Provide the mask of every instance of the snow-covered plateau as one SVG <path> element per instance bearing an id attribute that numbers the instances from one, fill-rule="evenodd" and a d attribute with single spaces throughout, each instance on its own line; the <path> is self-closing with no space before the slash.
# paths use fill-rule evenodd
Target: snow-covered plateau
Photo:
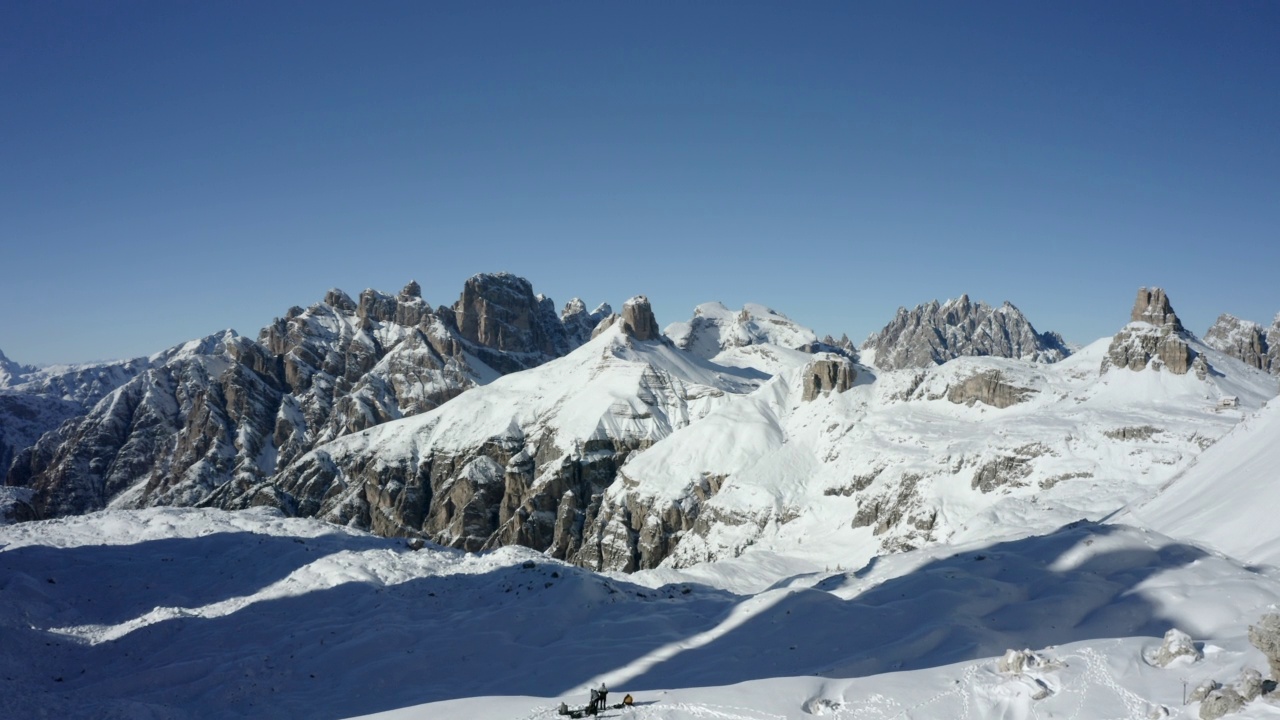
<path id="1" fill-rule="evenodd" d="M 607 717 L 626 719 L 925 718 L 1280 718 L 1271 692 L 1280 662 L 1280 499 L 1280 391 L 1263 342 L 1221 320 L 1212 343 L 1184 329 L 1161 290 L 1144 288 L 1118 334 L 1077 349 L 1033 328 L 1015 307 L 956 300 L 904 310 L 861 348 L 817 335 L 766 306 L 699 305 L 692 319 L 659 330 L 645 297 L 632 298 L 618 314 L 572 301 L 559 316 L 518 277 L 474 277 L 453 309 L 426 306 L 415 283 L 394 297 L 366 290 L 358 303 L 335 290 L 322 305 L 293 310 L 255 342 L 227 332 L 121 370 L 93 371 L 102 397 L 48 393 L 82 412 L 19 453 L 0 496 L 0 523 L 0 717 L 173 718 L 231 717 L 549 719 L 586 705 L 590 688 L 609 686 Z M 35 377 L 36 370 L 9 362 L 6 378 Z M 11 380 L 5 398 L 32 396 Z"/>

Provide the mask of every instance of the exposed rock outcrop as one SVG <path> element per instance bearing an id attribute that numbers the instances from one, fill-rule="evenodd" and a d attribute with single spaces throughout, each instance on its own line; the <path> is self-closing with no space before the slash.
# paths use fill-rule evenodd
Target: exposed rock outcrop
<path id="1" fill-rule="evenodd" d="M 960 356 L 990 356 L 1025 359 L 1037 362 L 1055 362 L 1071 354 L 1062 338 L 1055 333 L 1039 333 L 1016 307 L 1007 302 L 997 309 L 982 302 L 973 303 L 966 294 L 940 305 L 936 300 L 912 309 L 899 308 L 896 317 L 879 332 L 870 336 L 861 346 L 863 351 L 875 351 L 875 367 L 888 370 L 936 365 Z"/>
<path id="2" fill-rule="evenodd" d="M 1269 613 L 1262 616 L 1256 625 L 1250 625 L 1248 632 L 1249 641 L 1267 658 L 1271 679 L 1280 681 L 1280 614 L 1274 613 Z"/>
<path id="3" fill-rule="evenodd" d="M 648 298 L 642 295 L 631 298 L 624 304 L 621 319 L 623 332 L 634 339 L 643 341 L 659 339 L 662 335 L 652 311 Z"/>
<path id="4" fill-rule="evenodd" d="M 574 347 L 550 300 L 534 296 L 527 281 L 507 274 L 473 276 L 452 309 L 431 310 L 415 281 L 394 296 L 366 289 L 357 301 L 337 288 L 326 293 L 324 301 L 307 309 L 294 308 L 261 331 L 257 342 L 229 331 L 152 356 L 146 368 L 96 404 L 88 414 L 60 426 L 17 455 L 5 484 L 32 488 L 31 505 L 41 517 L 86 512 L 114 503 L 118 506 L 220 504 L 257 487 L 253 503 L 287 504 L 287 498 L 261 488 L 264 481 L 319 444 L 392 420 L 425 412 L 506 372 L 534 367 Z"/>
<path id="5" fill-rule="evenodd" d="M 1142 322 L 1159 327 L 1169 326 L 1173 332 L 1182 332 L 1184 328 L 1173 309 L 1164 290 L 1158 287 L 1144 288 L 1139 289 L 1131 315 L 1131 322 Z"/>
<path id="6" fill-rule="evenodd" d="M 673 513 L 652 522 L 640 507 L 605 505 L 602 495 L 620 478 L 620 468 L 629 457 L 714 408 L 732 386 L 706 387 L 690 377 L 678 351 L 661 342 L 638 351 L 634 339 L 617 328 L 605 339 L 545 369 L 558 383 L 548 383 L 540 368 L 504 384 L 479 389 L 434 412 L 396 426 L 381 427 L 319 447 L 272 477 L 250 486 L 226 485 L 209 503 L 231 508 L 270 503 L 290 514 L 313 516 L 387 535 L 417 537 L 470 551 L 518 543 L 591 566 L 627 569 L 657 565 L 697 515 Z M 621 545 L 608 540 L 615 531 L 624 535 Z M 629 317 L 644 320 L 642 306 Z M 722 383 L 718 374 L 704 376 Z"/>
<path id="7" fill-rule="evenodd" d="M 1203 720 L 1214 720 L 1235 712 L 1244 706 L 1245 702 L 1243 698 L 1234 688 L 1223 687 L 1211 691 L 1201 703 L 1198 716 Z"/>
<path id="8" fill-rule="evenodd" d="M 1197 355 L 1189 343 L 1191 339 L 1174 312 L 1166 293 L 1160 288 L 1140 288 L 1131 315 L 1131 322 L 1114 337 L 1102 362 L 1101 370 L 1105 372 L 1114 367 L 1138 371 L 1150 366 L 1154 369 L 1166 368 L 1174 374 L 1186 374 L 1192 367 Z M 1201 365 L 1200 373 L 1208 372 L 1207 365 Z"/>
<path id="9" fill-rule="evenodd" d="M 1031 389 L 1018 387 L 1006 382 L 1002 373 L 996 369 L 972 375 L 959 382 L 948 387 L 946 397 L 951 403 L 971 405 L 978 401 L 993 407 L 1003 409 L 1022 402 L 1035 392 Z"/>
<path id="10" fill-rule="evenodd" d="M 803 400 L 810 401 L 821 395 L 827 395 L 833 391 L 842 393 L 852 387 L 857 376 L 857 372 L 852 362 L 846 358 L 838 356 L 827 356 L 813 361 L 805 368 Z"/>
<path id="11" fill-rule="evenodd" d="M 976 471 L 971 482 L 971 488 L 987 494 L 1001 487 L 1019 485 L 1023 479 L 1031 474 L 1033 461 L 1048 452 L 1044 446 L 1037 444 L 1030 444 L 1015 449 L 1013 454 L 996 457 L 980 466 Z"/>
<path id="12" fill-rule="evenodd" d="M 1265 328 L 1256 323 L 1238 318 L 1229 314 L 1221 314 L 1203 338 L 1205 344 L 1240 360 L 1246 364 L 1273 374 L 1280 374 L 1280 316 L 1277 316 L 1271 327 Z"/>
<path id="13" fill-rule="evenodd" d="M 1152 664 L 1161 667 L 1166 667 L 1177 658 L 1186 657 L 1193 661 L 1201 659 L 1203 655 L 1189 635 L 1182 631 L 1175 628 L 1172 628 L 1165 633 L 1162 643 L 1151 660 Z"/>
<path id="14" fill-rule="evenodd" d="M 53 430 L 68 420 L 84 415 L 94 404 L 156 362 L 163 362 L 164 354 L 121 361 L 58 366 L 43 368 L 16 363 L 0 353 L 0 479 L 4 474 L 18 453 L 33 444 L 44 434 Z"/>
<path id="15" fill-rule="evenodd" d="M 571 342 L 575 347 L 586 343 L 592 338 L 593 332 L 601 321 L 613 314 L 611 306 L 606 303 L 602 303 L 593 311 L 587 312 L 585 303 L 580 298 L 572 298 L 565 306 L 561 313 L 560 319 Z"/>
<path id="16" fill-rule="evenodd" d="M 513 372 L 538 365 L 550 358 L 564 355 L 572 349 L 567 333 L 556 315 L 553 304 L 548 299 L 535 296 L 527 279 L 506 273 L 475 275 L 466 282 L 461 296 L 452 308 L 451 328 L 479 354 L 481 360 L 503 373 Z"/>

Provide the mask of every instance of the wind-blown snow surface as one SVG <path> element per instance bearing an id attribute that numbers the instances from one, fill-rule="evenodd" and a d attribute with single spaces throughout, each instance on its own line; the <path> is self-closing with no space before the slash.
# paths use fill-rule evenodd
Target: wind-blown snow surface
<path id="1" fill-rule="evenodd" d="M 1247 562 L 1280 565 L 1280 528 L 1275 510 L 1280 506 L 1280 401 L 1274 401 L 1240 423 L 1220 442 L 1208 450 L 1155 497 L 1131 511 L 1134 517 L 1172 536 L 1190 538 Z"/>
<path id="2" fill-rule="evenodd" d="M 940 547 L 888 557 L 861 569 L 801 573 L 779 559 L 771 586 L 753 594 L 732 592 L 734 565 L 703 566 L 697 582 L 670 570 L 623 577 L 599 576 L 514 547 L 479 555 L 430 547 L 415 552 L 399 542 L 268 511 L 155 510 L 115 511 L 0 528 L 0 717 L 184 718 L 189 717 L 339 717 L 382 712 L 386 718 L 551 718 L 560 701 L 582 704 L 586 687 L 608 682 L 613 702 L 631 692 L 638 705 L 604 716 L 642 719 L 835 717 L 842 718 L 1145 718 L 1165 707 L 1172 717 L 1195 717 L 1196 705 L 1182 706 L 1183 682 L 1232 681 L 1246 665 L 1265 668 L 1264 658 L 1246 642 L 1247 624 L 1280 599 L 1280 577 L 1128 525 L 1079 523 L 1018 540 Z M 1177 626 L 1203 645 L 1204 658 L 1158 669 L 1147 661 L 1167 629 Z M 1046 661 L 1018 675 L 999 672 L 996 661 L 1006 648 L 1036 649 Z M 1280 710 L 1258 700 L 1240 717 L 1278 717 Z"/>
<path id="3" fill-rule="evenodd" d="M 803 401 L 800 371 L 783 371 L 754 393 L 737 397 L 631 459 L 621 471 L 630 481 L 613 485 L 606 497 L 620 507 L 628 495 L 654 507 L 686 501 L 688 489 L 706 476 L 724 479 L 720 491 L 702 507 L 708 530 L 683 536 L 670 563 L 680 566 L 745 554 L 783 552 L 795 557 L 810 557 L 815 567 L 841 562 L 859 564 L 882 552 L 942 541 L 956 542 L 1029 533 L 1084 517 L 1101 518 L 1166 482 L 1232 426 L 1275 394 L 1275 379 L 1205 346 L 1199 348 L 1219 371 L 1204 378 L 1159 371 L 1099 370 L 1108 343 L 1104 339 L 1051 366 L 997 358 L 960 358 L 931 369 L 861 372 L 853 389 Z M 963 397 L 965 383 L 982 376 L 994 377 L 1022 399 L 1002 409 Z M 1223 397 L 1236 397 L 1240 407 L 1219 409 Z"/>
<path id="4" fill-rule="evenodd" d="M 702 358 L 713 359 L 725 351 L 756 345 L 774 345 L 784 348 L 797 348 L 816 342 L 818 338 L 813 331 L 796 323 L 784 315 L 763 305 L 748 303 L 739 311 L 733 311 L 718 301 L 697 305 L 692 320 L 672 323 L 663 332 L 676 346 Z"/>

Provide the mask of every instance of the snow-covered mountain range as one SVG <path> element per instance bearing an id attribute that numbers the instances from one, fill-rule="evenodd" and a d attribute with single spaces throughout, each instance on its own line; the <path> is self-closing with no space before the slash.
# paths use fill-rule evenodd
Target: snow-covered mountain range
<path id="1" fill-rule="evenodd" d="M 861 348 L 816 334 L 767 306 L 698 305 L 691 319 L 660 328 L 646 297 L 631 298 L 618 312 L 572 300 L 559 313 L 522 278 L 501 274 L 472 277 L 453 306 L 429 307 L 415 282 L 397 294 L 329 292 L 321 304 L 291 310 L 251 340 L 229 330 L 127 363 L 36 369 L 5 360 L 0 399 L 30 425 L 0 418 L 10 439 L 49 424 L 39 441 L 19 448 L 0 496 L 8 524 L 0 529 L 0 715 L 93 717 L 324 716 L 551 718 L 562 700 L 578 707 L 601 681 L 639 701 L 607 715 L 632 718 L 1033 718 L 1277 717 L 1256 669 L 1269 666 L 1253 627 L 1280 602 L 1280 531 L 1269 518 L 1280 440 L 1271 339 L 1259 327 L 1221 317 L 1204 341 L 1185 329 L 1163 290 L 1143 288 L 1117 334 L 1076 349 L 1036 329 L 1010 303 L 996 308 L 964 298 L 904 310 Z"/>
<path id="2" fill-rule="evenodd" d="M 337 289 L 307 309 L 295 307 L 251 339 L 226 331 L 180 345 L 108 376 L 118 385 L 79 416 L 62 424 L 16 456 L 6 484 L 30 488 L 34 514 L 45 517 L 99 509 L 109 505 L 198 504 L 218 489 L 250 485 L 274 473 L 318 444 L 380 423 L 423 412 L 503 374 L 526 369 L 567 353 L 582 339 L 584 325 L 593 326 L 611 312 L 607 304 L 588 314 L 580 301 L 571 302 L 560 317 L 549 299 L 534 295 L 528 281 L 504 273 L 471 277 L 454 306 L 431 309 L 414 282 L 394 296 L 367 289 L 355 300 Z"/>
<path id="3" fill-rule="evenodd" d="M 963 537 L 973 517 L 991 513 L 1030 524 L 1096 515 L 1169 478 L 1277 391 L 1274 377 L 1201 341 L 1183 328 L 1163 291 L 1143 289 L 1118 334 L 1071 353 L 1054 333 L 1039 333 L 1011 303 L 994 308 L 965 298 L 904 310 L 864 345 L 862 360 L 849 343 L 823 339 L 767 306 L 747 305 L 738 312 L 710 302 L 661 332 L 645 298 L 632 299 L 618 316 L 605 304 L 592 313 L 576 298 L 560 314 L 523 279 L 500 274 L 474 276 L 452 308 L 430 309 L 415 282 L 393 297 L 367 289 L 357 301 L 336 290 L 308 309 L 294 308 L 251 340 L 229 331 L 177 347 L 110 375 L 120 385 L 83 415 L 63 424 L 20 453 L 7 474 L 14 517 L 51 517 L 97 509 L 179 505 L 233 509 L 265 505 L 387 535 L 413 537 L 472 551 L 518 543 L 591 568 L 630 571 L 738 556 L 750 548 L 792 548 L 804 537 L 825 536 L 861 558 Z M 1063 492 L 1088 504 L 1059 502 Z"/>

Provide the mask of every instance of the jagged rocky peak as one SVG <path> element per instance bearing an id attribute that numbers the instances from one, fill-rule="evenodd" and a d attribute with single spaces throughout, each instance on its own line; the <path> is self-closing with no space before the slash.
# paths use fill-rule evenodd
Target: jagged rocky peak
<path id="1" fill-rule="evenodd" d="M 417 298 L 421 299 L 421 287 L 416 280 L 410 280 L 400 292 L 400 298 Z"/>
<path id="2" fill-rule="evenodd" d="M 452 309 L 455 327 L 461 336 L 472 343 L 505 353 L 538 353 L 549 357 L 564 355 L 569 349 L 564 328 L 555 317 L 553 307 L 543 307 L 550 303 L 549 299 L 536 297 L 528 280 L 506 272 L 478 274 L 466 280 L 461 296 Z"/>
<path id="3" fill-rule="evenodd" d="M 363 320 L 372 320 L 380 322 L 394 321 L 396 317 L 397 299 L 369 287 L 361 293 L 356 313 Z"/>
<path id="4" fill-rule="evenodd" d="M 347 312 L 355 312 L 357 306 L 350 296 L 343 291 L 337 288 L 332 288 L 325 294 L 323 303 L 337 310 L 341 310 Z"/>
<path id="5" fill-rule="evenodd" d="M 900 307 L 893 320 L 880 331 L 870 336 L 861 346 L 863 351 L 874 351 L 874 365 L 885 370 L 938 365 L 960 356 L 992 356 L 1043 362 L 1057 362 L 1071 353 L 1058 333 L 1037 331 L 1019 309 L 1007 301 L 995 309 L 983 301 L 973 302 L 967 294 L 941 304 L 935 300 L 910 310 Z"/>
<path id="6" fill-rule="evenodd" d="M 804 389 L 802 399 L 807 402 L 815 399 L 821 395 L 828 395 L 833 391 L 841 394 L 852 387 L 857 376 L 857 372 L 853 363 L 846 357 L 828 354 L 809 363 L 804 372 Z"/>
<path id="7" fill-rule="evenodd" d="M 11 360 L 0 350 L 0 388 L 5 387 L 20 381 L 20 378 L 28 373 L 36 371 L 35 367 L 23 365 Z"/>
<path id="8" fill-rule="evenodd" d="M 1147 288 L 1143 287 L 1139 289 L 1131 316 L 1131 322 L 1145 322 L 1158 327 L 1169 326 L 1174 332 L 1180 332 L 1184 330 L 1183 326 L 1175 313 L 1164 290 L 1158 287 Z"/>
<path id="9" fill-rule="evenodd" d="M 579 346 L 589 341 L 593 336 L 593 332 L 601 321 L 613 314 L 611 306 L 607 303 L 602 303 L 594 310 L 588 313 L 585 303 L 579 298 L 574 297 L 566 304 L 561 313 L 560 318 L 566 332 L 575 346 Z"/>
<path id="10" fill-rule="evenodd" d="M 791 349 L 803 349 L 812 352 L 832 348 L 820 348 L 816 334 L 811 330 L 798 324 L 783 314 L 763 305 L 748 303 L 735 312 L 720 302 L 709 302 L 697 306 L 690 320 L 670 324 L 663 332 L 676 346 L 704 358 L 710 359 L 729 349 L 753 345 L 772 344 Z"/>
<path id="11" fill-rule="evenodd" d="M 847 353 L 856 353 L 856 347 L 847 334 L 842 334 L 839 339 L 835 339 L 832 335 L 828 334 L 820 341 L 826 345 L 842 349 Z"/>
<path id="12" fill-rule="evenodd" d="M 1150 367 L 1157 370 L 1164 368 L 1175 374 L 1185 374 L 1194 367 L 1201 377 L 1208 373 L 1207 362 L 1196 353 L 1188 342 L 1192 338 L 1178 319 L 1166 294 L 1161 288 L 1139 288 L 1128 326 L 1115 335 L 1101 364 L 1102 373 L 1114 368 L 1125 368 L 1136 371 Z"/>
<path id="13" fill-rule="evenodd" d="M 1280 374 L 1280 315 L 1270 328 L 1264 328 L 1261 324 L 1239 318 L 1229 314 L 1221 314 L 1202 339 L 1206 344 L 1253 367 L 1275 374 Z"/>
<path id="14" fill-rule="evenodd" d="M 661 332 L 652 311 L 648 298 L 642 294 L 630 299 L 624 303 L 621 319 L 623 332 L 636 340 L 654 340 L 661 337 Z"/>

